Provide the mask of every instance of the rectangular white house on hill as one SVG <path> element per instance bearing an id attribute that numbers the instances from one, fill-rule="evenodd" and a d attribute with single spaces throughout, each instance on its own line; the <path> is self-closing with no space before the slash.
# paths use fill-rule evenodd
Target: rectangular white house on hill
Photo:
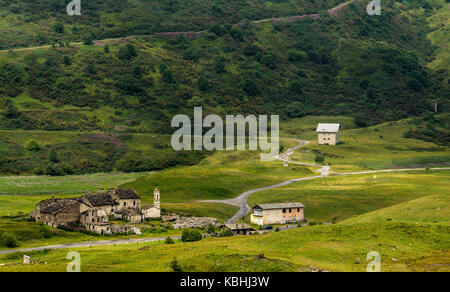
<path id="1" fill-rule="evenodd" d="M 320 123 L 317 128 L 318 138 L 318 144 L 321 145 L 335 145 L 339 143 L 339 136 L 340 124 L 328 124 Z"/>

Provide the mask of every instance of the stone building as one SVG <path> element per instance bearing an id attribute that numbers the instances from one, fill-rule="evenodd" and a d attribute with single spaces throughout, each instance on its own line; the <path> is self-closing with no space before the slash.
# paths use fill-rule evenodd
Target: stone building
<path id="1" fill-rule="evenodd" d="M 145 215 L 138 210 L 136 209 L 127 208 L 129 209 L 124 209 L 117 211 L 114 215 L 115 218 L 118 219 L 122 219 L 128 222 L 135 224 L 143 222 L 145 219 Z"/>
<path id="2" fill-rule="evenodd" d="M 234 235 L 248 235 L 253 231 L 255 231 L 252 227 L 247 224 L 241 223 L 237 223 L 239 224 L 225 224 L 225 227 L 230 230 L 233 234 Z"/>
<path id="3" fill-rule="evenodd" d="M 335 145 L 339 143 L 339 136 L 340 124 L 326 124 L 320 123 L 317 128 L 318 138 L 318 144 L 321 145 Z"/>
<path id="4" fill-rule="evenodd" d="M 44 200 L 37 204 L 36 209 L 29 215 L 38 222 L 42 222 L 52 227 L 56 228 L 59 226 L 70 225 L 74 225 L 78 223 L 79 219 L 81 213 L 89 209 L 87 205 L 83 203 L 83 201 L 78 198 L 70 199 L 62 199 L 53 198 L 46 200 Z"/>
<path id="5" fill-rule="evenodd" d="M 152 205 L 147 205 L 142 207 L 142 213 L 144 214 L 145 218 L 161 218 L 160 196 L 160 192 L 158 188 L 155 188 L 154 193 L 154 204 Z"/>
<path id="6" fill-rule="evenodd" d="M 113 200 L 114 200 L 118 203 L 117 211 L 119 210 L 128 209 L 132 209 L 141 210 L 141 201 L 140 197 L 134 190 L 130 189 L 110 189 L 112 190 L 108 190 L 107 194 L 111 196 Z"/>
<path id="7" fill-rule="evenodd" d="M 119 203 L 115 200 L 108 194 L 101 191 L 100 193 L 94 194 L 90 194 L 90 193 L 82 197 L 83 203 L 90 207 L 90 209 L 100 209 L 104 210 L 107 215 L 110 215 L 114 213 L 119 210 Z"/>
<path id="8" fill-rule="evenodd" d="M 275 224 L 283 224 L 287 223 L 300 222 L 304 221 L 304 210 L 305 206 L 301 203 L 295 202 L 297 203 L 286 203 L 264 204 L 260 204 L 253 207 L 253 214 L 251 214 L 251 222 L 258 225 Z"/>
<path id="9" fill-rule="evenodd" d="M 137 227 L 122 225 L 120 226 L 109 223 L 109 217 L 118 218 L 128 221 L 129 223 L 136 224 L 143 222 L 147 218 L 160 218 L 160 195 L 159 190 L 155 189 L 155 196 L 154 205 L 150 208 L 141 210 L 141 197 L 132 189 L 111 189 L 107 191 L 102 191 L 96 194 L 89 193 L 83 197 L 66 199 L 61 199 L 53 198 L 42 201 L 36 205 L 36 209 L 30 213 L 31 218 L 38 222 L 43 222 L 48 225 L 55 228 L 62 226 L 71 227 L 80 226 L 86 228 L 86 230 L 100 234 L 128 233 L 129 232 L 140 233 Z"/>

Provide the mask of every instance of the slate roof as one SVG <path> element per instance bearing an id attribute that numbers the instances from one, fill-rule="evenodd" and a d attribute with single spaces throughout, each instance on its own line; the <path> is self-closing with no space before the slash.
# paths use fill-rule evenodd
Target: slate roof
<path id="1" fill-rule="evenodd" d="M 52 200 L 43 201 L 43 203 L 49 203 L 45 206 L 41 207 L 41 213 L 52 214 L 56 214 L 64 210 L 69 207 L 73 207 L 74 206 L 79 208 L 79 201 L 75 199 L 50 199 Z"/>
<path id="2" fill-rule="evenodd" d="M 338 133 L 340 128 L 340 124 L 331 124 L 319 123 L 316 131 L 319 133 Z"/>
<path id="3" fill-rule="evenodd" d="M 253 207 L 253 209 L 258 209 L 269 210 L 276 209 L 295 208 L 305 208 L 305 207 L 302 203 L 296 202 L 292 203 L 283 203 L 265 204 L 259 204 Z"/>
<path id="4" fill-rule="evenodd" d="M 140 199 L 140 196 L 132 189 L 115 189 L 115 195 L 116 196 L 120 199 Z M 109 192 L 114 191 L 114 190 L 110 190 Z"/>
<path id="5" fill-rule="evenodd" d="M 118 204 L 113 198 L 110 194 L 104 193 L 97 193 L 99 194 L 94 194 L 86 195 L 83 197 L 91 206 L 96 207 L 101 206 L 105 206 L 118 205 Z"/>

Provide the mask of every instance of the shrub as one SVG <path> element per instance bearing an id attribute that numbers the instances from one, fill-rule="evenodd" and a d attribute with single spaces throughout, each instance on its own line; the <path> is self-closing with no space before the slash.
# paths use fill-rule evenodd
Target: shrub
<path id="1" fill-rule="evenodd" d="M 194 229 L 185 229 L 182 234 L 182 236 L 181 240 L 184 242 L 192 242 L 199 241 L 202 239 L 202 235 L 198 230 Z"/>
<path id="2" fill-rule="evenodd" d="M 325 161 L 325 157 L 323 156 L 316 156 L 315 158 L 315 162 L 319 164 L 323 164 Z"/>
<path id="3" fill-rule="evenodd" d="M 17 108 L 11 103 L 9 103 L 6 108 L 4 112 L 4 116 L 8 118 L 17 118 L 20 114 Z"/>
<path id="4" fill-rule="evenodd" d="M 130 44 L 126 44 L 126 45 L 120 47 L 118 53 L 118 58 L 121 60 L 129 60 L 137 56 L 137 54 L 136 50 L 134 46 Z"/>
<path id="5" fill-rule="evenodd" d="M 166 243 L 164 244 L 174 244 L 175 243 L 173 239 L 171 237 L 167 237 L 164 242 Z"/>
<path id="6" fill-rule="evenodd" d="M 170 267 L 173 272 L 182 272 L 182 269 L 178 262 L 178 261 L 175 257 L 170 263 Z"/>
<path id="7" fill-rule="evenodd" d="M 221 237 L 228 237 L 233 236 L 233 235 L 232 231 L 227 228 L 226 228 L 222 230 L 219 235 Z"/>
<path id="8" fill-rule="evenodd" d="M 166 68 L 163 72 L 163 74 L 162 78 L 164 82 L 169 83 L 176 83 L 176 79 L 173 73 L 170 69 Z"/>
<path id="9" fill-rule="evenodd" d="M 34 140 L 30 140 L 27 144 L 26 148 L 28 151 L 35 152 L 40 150 L 41 148 L 38 142 Z"/>
<path id="10" fill-rule="evenodd" d="M 3 233 L 0 237 L 0 243 L 5 246 L 11 248 L 18 247 L 19 245 L 19 244 L 16 238 L 12 235 L 7 233 Z"/>
<path id="11" fill-rule="evenodd" d="M 210 224 L 207 229 L 207 233 L 212 234 L 213 232 L 214 234 L 216 229 L 215 226 Z"/>
<path id="12" fill-rule="evenodd" d="M 248 93 L 248 94 L 252 96 L 257 95 L 261 92 L 260 91 L 256 83 L 252 80 L 246 80 L 243 87 L 244 91 Z"/>
<path id="13" fill-rule="evenodd" d="M 207 91 L 209 88 L 209 82 L 204 76 L 200 76 L 198 80 L 198 87 L 200 91 Z"/>
<path id="14" fill-rule="evenodd" d="M 52 237 L 53 234 L 52 233 L 50 229 L 47 225 L 42 225 L 41 228 L 40 232 L 42 237 L 43 238 L 47 239 Z"/>

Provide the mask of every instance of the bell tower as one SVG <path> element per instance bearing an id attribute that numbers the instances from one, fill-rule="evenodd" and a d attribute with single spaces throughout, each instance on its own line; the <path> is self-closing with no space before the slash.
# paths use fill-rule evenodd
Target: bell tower
<path id="1" fill-rule="evenodd" d="M 154 191 L 154 206 L 155 208 L 160 209 L 160 192 L 158 188 L 156 187 Z"/>

